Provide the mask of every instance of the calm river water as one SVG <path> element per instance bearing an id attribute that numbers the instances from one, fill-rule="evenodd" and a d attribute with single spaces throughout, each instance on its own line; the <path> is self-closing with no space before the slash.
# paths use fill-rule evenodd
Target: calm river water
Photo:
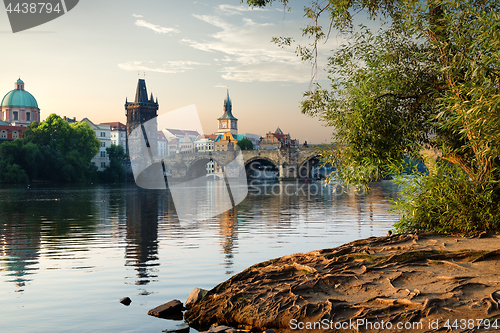
<path id="1" fill-rule="evenodd" d="M 194 287 L 209 289 L 252 264 L 284 255 L 337 246 L 354 239 L 385 235 L 397 218 L 388 211 L 391 206 L 390 199 L 397 195 L 397 186 L 390 181 L 374 184 L 369 195 L 335 194 L 316 183 L 277 183 L 251 187 L 248 196 L 236 209 L 202 222 L 180 224 L 168 192 L 140 189 L 131 184 L 121 186 L 0 188 L 0 332 L 158 332 L 176 327 L 180 322 L 147 316 L 148 310 L 173 299 L 184 301 Z M 118 300 L 126 296 L 133 300 L 129 307 L 120 304 Z"/>

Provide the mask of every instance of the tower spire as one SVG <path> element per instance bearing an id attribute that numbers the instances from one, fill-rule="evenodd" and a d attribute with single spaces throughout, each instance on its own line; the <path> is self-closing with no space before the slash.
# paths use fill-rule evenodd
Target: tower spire
<path id="1" fill-rule="evenodd" d="M 147 103 L 148 101 L 147 91 L 145 81 L 144 79 L 139 79 L 138 82 L 135 99 L 135 103 Z"/>
<path id="2" fill-rule="evenodd" d="M 220 133 L 224 133 L 229 132 L 232 134 L 237 134 L 237 123 L 238 119 L 232 115 L 232 102 L 229 95 L 229 91 L 227 88 L 227 96 L 225 100 L 224 101 L 224 111 L 223 115 L 219 118 L 218 117 L 219 124 L 219 128 L 218 132 Z"/>

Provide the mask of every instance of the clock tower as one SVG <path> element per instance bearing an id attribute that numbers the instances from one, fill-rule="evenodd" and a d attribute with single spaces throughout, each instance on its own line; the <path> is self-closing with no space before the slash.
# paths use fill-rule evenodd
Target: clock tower
<path id="1" fill-rule="evenodd" d="M 227 97 L 224 101 L 224 112 L 222 116 L 218 120 L 218 133 L 224 133 L 229 132 L 234 135 L 238 134 L 237 121 L 239 120 L 233 116 L 232 111 L 232 103 L 229 96 L 229 92 L 227 90 Z"/>

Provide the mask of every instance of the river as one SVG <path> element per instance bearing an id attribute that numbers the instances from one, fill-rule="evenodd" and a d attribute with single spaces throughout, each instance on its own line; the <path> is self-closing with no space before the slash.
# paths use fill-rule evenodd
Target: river
<path id="1" fill-rule="evenodd" d="M 207 220 L 189 223 L 178 221 L 172 199 L 168 191 L 140 189 L 133 184 L 106 186 L 72 186 L 0 187 L 0 326 L 2 332 L 158 332 L 176 327 L 180 322 L 147 316 L 148 310 L 173 299 L 184 301 L 194 287 L 209 289 L 252 264 L 289 254 L 334 247 L 355 239 L 385 235 L 399 217 L 388 212 L 399 189 L 391 180 L 372 184 L 372 190 L 366 195 L 347 194 L 324 187 L 319 183 L 274 183 L 251 186 L 247 198 L 234 209 Z M 126 296 L 132 299 L 130 306 L 121 305 L 118 300 Z"/>

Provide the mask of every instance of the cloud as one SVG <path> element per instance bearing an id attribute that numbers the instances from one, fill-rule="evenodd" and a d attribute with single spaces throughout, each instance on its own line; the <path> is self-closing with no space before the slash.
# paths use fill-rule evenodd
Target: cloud
<path id="1" fill-rule="evenodd" d="M 134 24 L 141 27 L 145 27 L 154 31 L 157 33 L 164 34 L 168 34 L 172 32 L 177 33 L 181 32 L 180 31 L 174 28 L 161 27 L 161 26 L 150 23 L 143 20 L 137 20 Z"/>
<path id="2" fill-rule="evenodd" d="M 213 58 L 220 59 L 219 63 L 222 64 L 221 75 L 223 79 L 244 82 L 252 82 L 256 81 L 267 82 L 275 81 L 286 82 L 309 82 L 311 78 L 311 66 L 302 62 L 296 55 L 293 48 L 281 49 L 275 44 L 270 42 L 272 37 L 281 35 L 284 26 L 258 22 L 247 17 L 239 19 L 233 24 L 217 16 L 203 15 L 193 15 L 194 17 L 213 26 L 220 28 L 218 32 L 207 37 L 203 40 L 185 38 L 180 41 L 198 50 L 214 53 L 221 53 Z"/>
<path id="3" fill-rule="evenodd" d="M 218 7 L 221 12 L 226 15 L 241 15 L 245 12 L 252 11 L 267 11 L 268 9 L 256 7 L 242 6 L 235 6 L 226 4 L 222 4 L 218 6 Z"/>
<path id="4" fill-rule="evenodd" d="M 262 63 L 250 65 L 242 65 L 224 68 L 222 78 L 240 82 L 252 82 L 256 81 L 265 82 L 295 82 L 302 83 L 311 81 L 311 73 L 309 68 L 304 68 L 304 66 L 295 66 L 295 67 L 285 63 L 272 63 L 268 62 L 266 63 Z"/>
<path id="5" fill-rule="evenodd" d="M 142 18 L 143 16 L 138 14 L 134 14 L 136 13 L 132 14 L 132 16 L 138 18 Z"/>
<path id="6" fill-rule="evenodd" d="M 187 70 L 191 70 L 195 69 L 195 66 L 200 66 L 209 65 L 208 63 L 204 63 L 191 61 L 168 61 L 159 66 L 154 66 L 154 62 L 150 62 L 146 63 L 142 61 L 129 61 L 129 62 L 117 64 L 119 68 L 128 71 L 139 71 L 154 72 L 165 73 L 169 74 L 182 73 Z"/>
<path id="7" fill-rule="evenodd" d="M 218 84 L 214 86 L 217 88 L 226 88 L 229 86 L 221 84 Z"/>

